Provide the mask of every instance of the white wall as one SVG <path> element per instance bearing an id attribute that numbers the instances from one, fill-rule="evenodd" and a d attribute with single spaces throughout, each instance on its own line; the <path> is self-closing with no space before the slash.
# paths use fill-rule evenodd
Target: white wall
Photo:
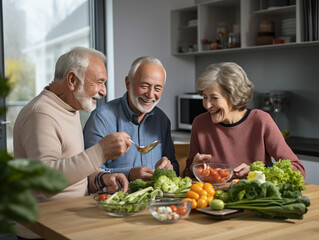
<path id="1" fill-rule="evenodd" d="M 113 0 L 113 7 L 114 35 L 114 51 L 115 73 L 115 97 L 121 97 L 126 91 L 124 80 L 133 61 L 138 57 L 149 55 L 160 59 L 165 67 L 167 74 L 167 80 L 161 100 L 158 105 L 167 115 L 171 121 L 172 125 L 172 129 L 176 129 L 176 95 L 187 92 L 195 92 L 195 66 L 193 57 L 188 57 L 178 58 L 171 55 L 170 50 L 170 42 L 171 36 L 170 31 L 170 10 L 186 7 L 194 5 L 194 0 Z"/>

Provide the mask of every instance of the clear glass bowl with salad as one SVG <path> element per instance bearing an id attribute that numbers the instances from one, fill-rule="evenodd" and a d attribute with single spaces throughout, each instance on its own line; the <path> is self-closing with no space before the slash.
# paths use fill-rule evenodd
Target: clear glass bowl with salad
<path id="1" fill-rule="evenodd" d="M 121 190 L 117 192 L 112 194 L 106 193 L 98 193 L 94 195 L 94 199 L 96 203 L 96 205 L 106 213 L 111 216 L 120 217 L 131 216 L 139 214 L 143 211 L 148 208 L 148 204 L 157 196 L 160 190 L 155 190 L 151 187 L 137 191 L 133 193 L 125 193 L 121 191 Z"/>
<path id="2" fill-rule="evenodd" d="M 161 222 L 166 223 L 175 223 L 187 218 L 191 210 L 192 202 L 176 198 L 159 198 L 149 203 L 149 209 L 154 218 Z"/>

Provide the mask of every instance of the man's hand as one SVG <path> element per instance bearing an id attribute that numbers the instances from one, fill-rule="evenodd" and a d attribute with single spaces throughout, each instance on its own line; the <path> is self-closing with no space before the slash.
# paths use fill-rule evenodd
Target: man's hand
<path id="1" fill-rule="evenodd" d="M 147 167 L 136 167 L 131 169 L 129 175 L 129 180 L 132 181 L 139 178 L 145 181 L 150 181 L 154 172 L 154 169 L 151 169 Z"/>
<path id="2" fill-rule="evenodd" d="M 106 187 L 108 192 L 116 192 L 120 190 L 121 190 L 118 184 L 118 182 L 121 184 L 123 193 L 124 192 L 127 192 L 128 190 L 129 183 L 126 177 L 123 173 L 110 173 L 102 175 L 101 180 L 102 184 Z"/>
<path id="3" fill-rule="evenodd" d="M 102 149 L 104 155 L 105 161 L 111 160 L 121 156 L 122 155 L 127 152 L 127 151 L 131 145 L 131 142 L 129 141 L 130 137 L 127 133 L 123 132 L 116 132 L 108 135 L 103 138 L 99 141 L 99 143 Z"/>
<path id="4" fill-rule="evenodd" d="M 249 166 L 247 164 L 243 163 L 242 164 L 235 168 L 234 170 L 234 174 L 233 178 L 243 178 L 247 176 L 250 170 L 249 171 Z"/>
<path id="5" fill-rule="evenodd" d="M 166 157 L 163 157 L 156 163 L 155 168 L 168 169 L 173 170 L 173 165 L 172 165 L 170 160 Z"/>

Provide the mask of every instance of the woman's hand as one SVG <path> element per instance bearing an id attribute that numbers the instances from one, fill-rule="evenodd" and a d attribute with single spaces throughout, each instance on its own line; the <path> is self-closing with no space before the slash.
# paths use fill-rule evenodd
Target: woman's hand
<path id="1" fill-rule="evenodd" d="M 241 179 L 242 178 L 247 177 L 248 174 L 250 170 L 249 169 L 249 165 L 248 165 L 244 163 L 242 163 L 242 164 L 238 166 L 234 169 L 234 173 L 233 178 L 237 178 Z"/>
<path id="2" fill-rule="evenodd" d="M 190 168 L 191 172 L 193 169 L 193 165 L 201 163 L 204 161 L 204 162 L 209 160 L 213 157 L 209 154 L 201 154 L 197 153 L 195 156 L 191 165 Z"/>

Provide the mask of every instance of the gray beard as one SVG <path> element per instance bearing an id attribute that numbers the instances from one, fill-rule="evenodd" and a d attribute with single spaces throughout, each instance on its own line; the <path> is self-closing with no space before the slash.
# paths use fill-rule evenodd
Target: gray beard
<path id="1" fill-rule="evenodd" d="M 129 97 L 132 103 L 138 110 L 139 111 L 142 113 L 147 113 L 151 112 L 158 103 L 160 99 L 154 102 L 153 106 L 148 110 L 142 107 L 138 101 L 138 97 L 135 97 L 134 92 L 133 94 L 133 89 L 131 86 L 130 91 Z"/>
<path id="2" fill-rule="evenodd" d="M 92 103 L 91 98 L 87 97 L 84 90 L 83 82 L 82 81 L 79 87 L 74 93 L 74 95 L 76 99 L 81 105 L 84 110 L 89 112 L 93 111 L 96 107 L 96 104 Z"/>

